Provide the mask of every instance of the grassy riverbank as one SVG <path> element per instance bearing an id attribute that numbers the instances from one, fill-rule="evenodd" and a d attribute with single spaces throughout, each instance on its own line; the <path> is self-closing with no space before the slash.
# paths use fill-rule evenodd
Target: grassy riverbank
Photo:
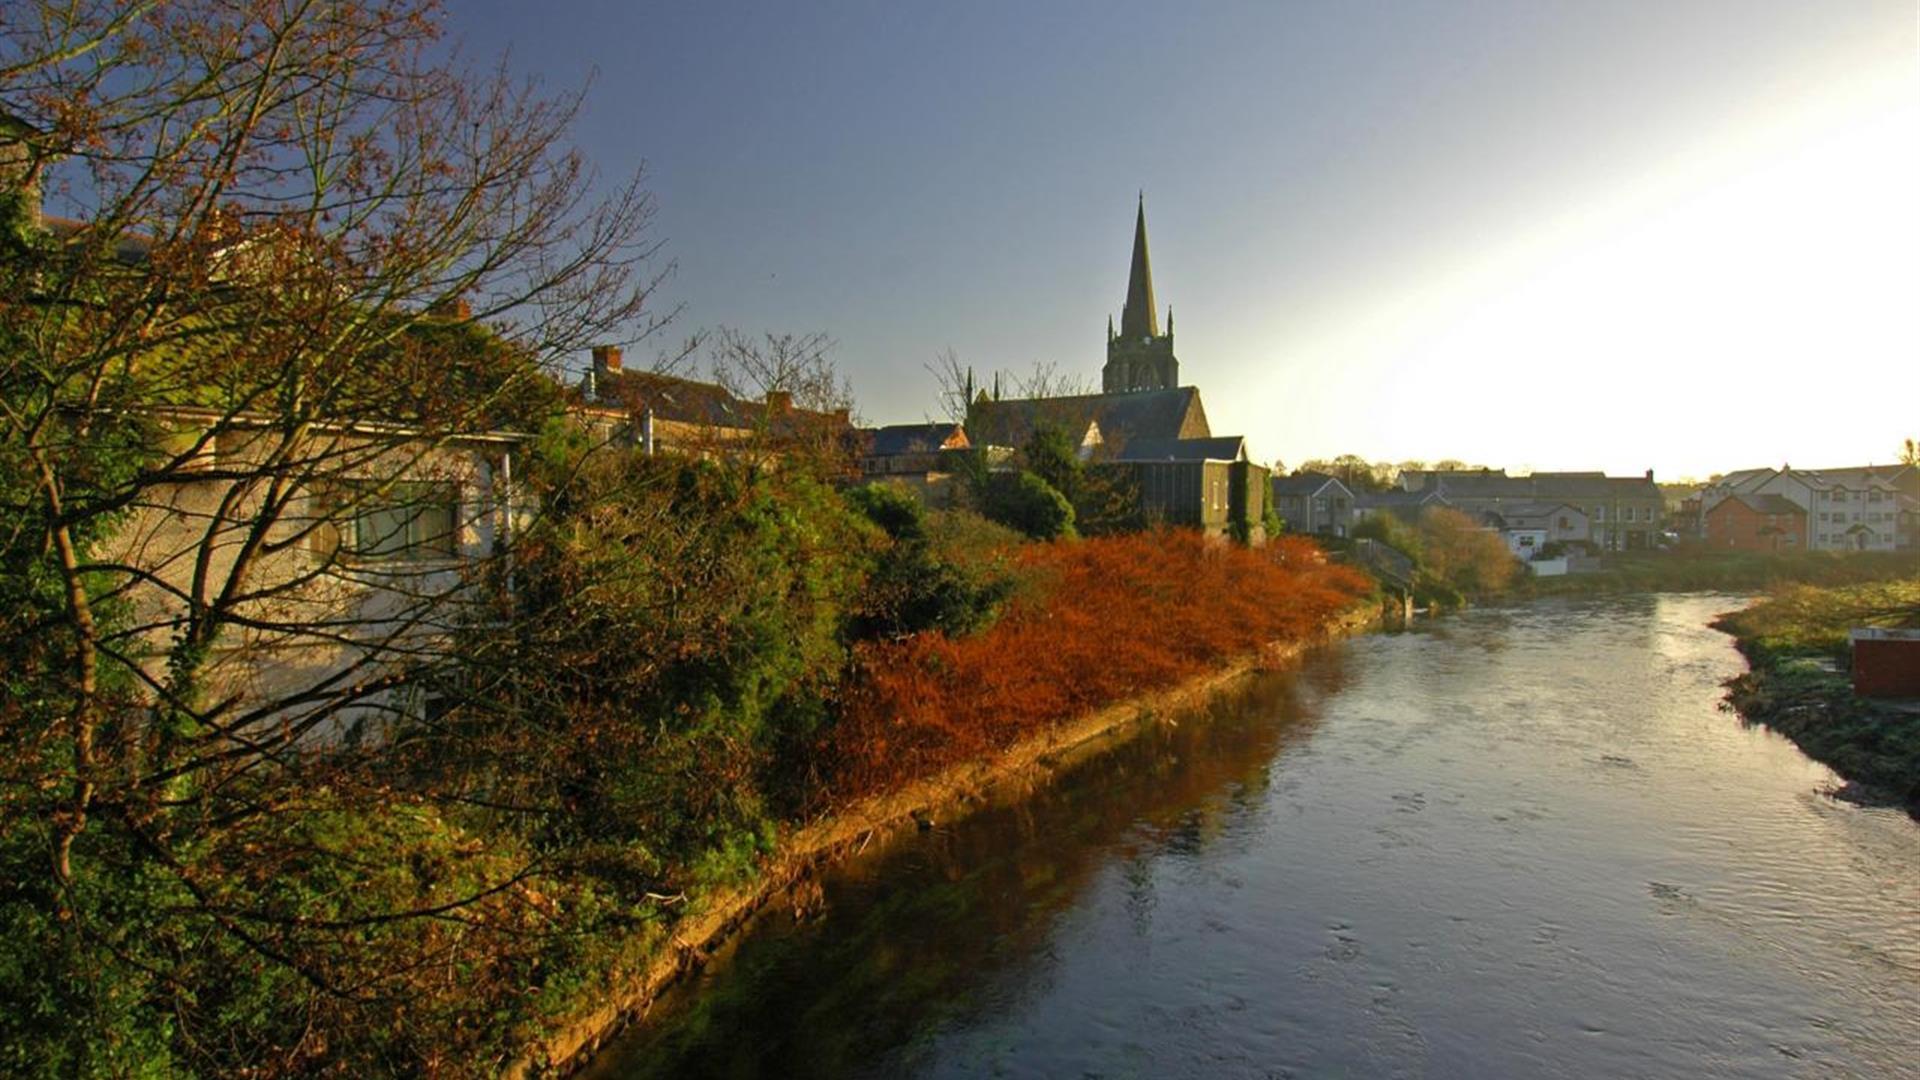
<path id="1" fill-rule="evenodd" d="M 1622 552 L 1604 556 L 1599 572 L 1531 579 L 1530 588 L 1535 595 L 1578 595 L 1657 591 L 1712 591 L 1749 592 L 1793 584 L 1834 587 L 1920 576 L 1920 552 L 1881 553 L 1797 552 L 1776 554 L 1685 552 Z"/>
<path id="2" fill-rule="evenodd" d="M 1782 732 L 1812 756 L 1847 778 L 1912 807 L 1920 807 L 1920 709 L 1855 698 L 1847 670 L 1848 630 L 1858 626 L 1920 626 L 1920 575 L 1900 580 L 1833 587 L 1793 586 L 1745 610 L 1725 616 L 1715 625 L 1733 635 L 1752 669 L 1729 683 L 1729 700 L 1744 717 Z"/>

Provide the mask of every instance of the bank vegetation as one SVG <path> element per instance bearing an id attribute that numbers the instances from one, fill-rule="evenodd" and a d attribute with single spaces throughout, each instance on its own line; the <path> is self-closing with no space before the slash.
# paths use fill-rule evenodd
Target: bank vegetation
<path id="1" fill-rule="evenodd" d="M 1783 733 L 1807 753 L 1866 790 L 1920 811 L 1920 711 L 1912 704 L 1865 700 L 1855 696 L 1849 671 L 1849 631 L 1858 627 L 1920 627 L 1920 576 L 1889 581 L 1826 587 L 1799 585 L 1785 587 L 1747 609 L 1724 616 L 1716 625 L 1734 636 L 1751 669 L 1729 682 L 1729 703 L 1744 717 Z"/>

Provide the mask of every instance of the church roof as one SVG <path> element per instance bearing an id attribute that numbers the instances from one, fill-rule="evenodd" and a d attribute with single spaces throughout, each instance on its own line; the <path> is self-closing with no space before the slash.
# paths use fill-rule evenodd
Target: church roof
<path id="1" fill-rule="evenodd" d="M 1144 197 L 1142 193 L 1138 209 L 1128 289 L 1121 319 L 1120 336 L 1125 339 L 1137 340 L 1159 336 L 1144 214 Z"/>
<path id="2" fill-rule="evenodd" d="M 1211 436 L 1197 387 L 1180 387 L 1170 389 L 1032 399 L 975 402 L 967 426 L 973 445 L 1025 446 L 1037 428 L 1048 426 L 1060 428 L 1076 439 L 1083 437 L 1091 426 L 1097 425 L 1102 442 L 1123 448 L 1132 439 L 1181 439 L 1206 438 Z"/>
<path id="3" fill-rule="evenodd" d="M 1114 459 L 1129 462 L 1168 461 L 1245 461 L 1247 457 L 1243 435 L 1201 438 L 1175 439 L 1151 437 L 1130 439 L 1121 449 Z"/>

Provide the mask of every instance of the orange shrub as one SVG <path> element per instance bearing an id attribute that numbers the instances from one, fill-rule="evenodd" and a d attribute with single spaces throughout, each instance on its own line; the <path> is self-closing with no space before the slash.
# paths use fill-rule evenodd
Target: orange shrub
<path id="1" fill-rule="evenodd" d="M 1192 531 L 1167 531 L 1023 546 L 1017 557 L 1044 585 L 983 633 L 955 640 L 938 633 L 860 646 L 855 656 L 856 671 L 841 717 L 821 749 L 839 796 L 863 794 L 1004 748 L 1033 730 L 1098 707 L 1175 684 L 1228 658 L 1250 653 L 1271 642 L 1310 639 L 1335 614 L 1372 589 L 1368 577 L 1349 568 L 1330 564 L 1311 540 L 1284 535 L 1258 550 L 1208 541 Z"/>

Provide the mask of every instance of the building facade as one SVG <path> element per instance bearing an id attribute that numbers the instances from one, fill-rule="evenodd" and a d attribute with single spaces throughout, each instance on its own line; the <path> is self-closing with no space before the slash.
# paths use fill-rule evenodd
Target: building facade
<path id="1" fill-rule="evenodd" d="M 1804 549 L 1807 532 L 1807 512 L 1795 502 L 1776 494 L 1739 494 L 1718 501 L 1704 516 L 1706 546 L 1710 549 L 1770 553 Z"/>
<path id="2" fill-rule="evenodd" d="M 1355 495 L 1339 478 L 1321 473 L 1307 472 L 1285 477 L 1274 477 L 1271 483 L 1273 505 L 1277 514 L 1284 520 L 1289 531 L 1300 533 L 1338 537 L 1348 536 L 1355 521 Z"/>

